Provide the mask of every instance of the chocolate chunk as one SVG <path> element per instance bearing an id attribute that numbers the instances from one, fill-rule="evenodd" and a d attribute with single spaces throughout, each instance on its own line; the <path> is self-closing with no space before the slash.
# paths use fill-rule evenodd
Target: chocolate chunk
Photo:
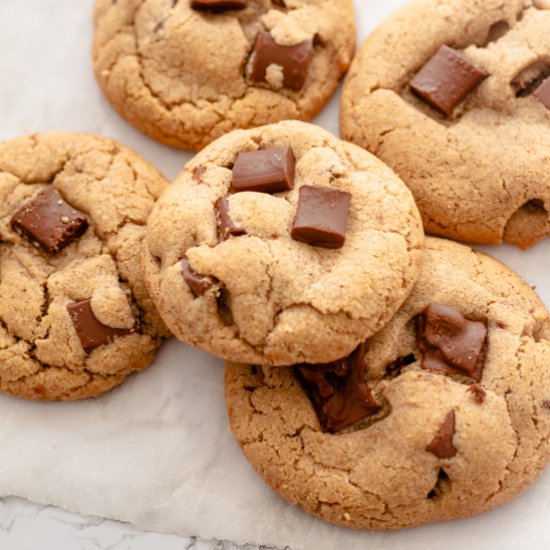
<path id="1" fill-rule="evenodd" d="M 296 367 L 298 377 L 307 391 L 318 416 L 322 429 L 326 432 L 335 433 L 351 425 L 360 420 L 376 413 L 380 408 L 366 383 L 365 378 L 366 365 L 364 360 L 365 350 L 365 345 L 361 344 L 350 356 L 335 362 L 323 365 L 300 365 Z"/>
<path id="2" fill-rule="evenodd" d="M 533 96 L 537 98 L 546 108 L 550 109 L 550 76 L 533 92 Z"/>
<path id="3" fill-rule="evenodd" d="M 550 409 L 550 400 L 545 400 L 543 403 L 543 407 L 547 409 Z"/>
<path id="4" fill-rule="evenodd" d="M 274 64 L 283 67 L 283 87 L 291 90 L 298 91 L 302 89 L 306 79 L 308 68 L 313 56 L 313 40 L 307 40 L 295 46 L 282 46 L 276 43 L 269 32 L 263 30 L 258 32 L 255 41 L 249 79 L 253 82 L 266 82 L 267 68 Z"/>
<path id="5" fill-rule="evenodd" d="M 483 403 L 485 399 L 486 395 L 486 391 L 485 390 L 481 385 L 477 384 L 470 385 L 467 391 L 470 392 L 475 403 L 479 405 Z"/>
<path id="6" fill-rule="evenodd" d="M 133 330 L 112 328 L 103 324 L 96 319 L 91 307 L 91 300 L 87 299 L 82 301 L 70 304 L 66 306 L 84 351 L 88 353 L 120 336 L 124 336 L 133 332 Z"/>
<path id="7" fill-rule="evenodd" d="M 220 236 L 222 240 L 226 240 L 230 237 L 238 237 L 246 234 L 245 230 L 236 226 L 230 216 L 229 209 L 229 202 L 227 197 L 220 197 L 215 204 L 215 209 Z"/>
<path id="8" fill-rule="evenodd" d="M 232 177 L 232 192 L 250 191 L 267 193 L 271 194 L 291 190 L 294 184 L 295 158 L 292 149 L 288 147 L 276 147 L 268 149 L 250 152 L 240 152 L 233 166 Z"/>
<path id="9" fill-rule="evenodd" d="M 56 254 L 65 248 L 76 238 L 83 234 L 88 226 L 88 220 L 83 213 L 73 208 L 63 200 L 60 194 L 51 185 L 40 191 L 35 197 L 21 207 L 13 216 L 11 222 L 13 227 L 23 233 L 28 240 L 39 245 L 44 251 L 50 254 Z"/>
<path id="10" fill-rule="evenodd" d="M 453 457 L 457 454 L 457 450 L 452 441 L 455 430 L 455 413 L 452 408 L 447 414 L 444 420 L 433 439 L 426 448 L 426 450 L 441 459 L 448 459 Z"/>
<path id="11" fill-rule="evenodd" d="M 202 296 L 214 285 L 214 281 L 210 277 L 197 274 L 196 272 L 192 270 L 187 259 L 183 259 L 181 262 L 182 270 L 182 275 L 192 294 L 196 297 Z"/>
<path id="12" fill-rule="evenodd" d="M 342 248 L 344 245 L 351 198 L 351 193 L 328 187 L 314 186 L 304 186 L 299 189 L 299 198 L 296 215 L 291 232 L 292 239 L 314 246 L 329 248 Z"/>
<path id="13" fill-rule="evenodd" d="M 448 374 L 460 373 L 480 382 L 484 365 L 487 330 L 486 323 L 465 319 L 456 309 L 447 306 L 436 304 L 430 304 L 418 318 L 418 345 L 423 354 L 422 358 L 421 367 L 428 370 L 438 371 Z"/>
<path id="14" fill-rule="evenodd" d="M 400 375 L 403 368 L 417 361 L 414 354 L 409 354 L 409 355 L 397 358 L 396 360 L 386 366 L 386 376 L 392 378 L 396 377 Z"/>
<path id="15" fill-rule="evenodd" d="M 488 73 L 477 67 L 461 54 L 444 44 L 438 51 L 416 75 L 410 83 L 411 90 L 435 109 L 450 117 L 457 106 L 478 86 L 481 81 L 487 77 Z"/>
<path id="16" fill-rule="evenodd" d="M 200 11 L 208 11 L 219 12 L 227 10 L 242 10 L 247 7 L 248 1 L 246 0 L 191 0 L 191 5 L 192 9 Z"/>

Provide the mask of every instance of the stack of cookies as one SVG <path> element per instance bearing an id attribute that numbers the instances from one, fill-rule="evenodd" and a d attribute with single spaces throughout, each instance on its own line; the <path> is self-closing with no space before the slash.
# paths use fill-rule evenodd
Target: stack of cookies
<path id="1" fill-rule="evenodd" d="M 225 394 L 231 430 L 248 460 L 267 483 L 290 503 L 335 524 L 364 529 L 392 529 L 478 514 L 508 501 L 531 483 L 550 460 L 550 316 L 532 288 L 499 262 L 462 244 L 439 237 L 486 244 L 509 242 L 526 249 L 550 233 L 550 186 L 547 182 L 550 140 L 550 4 L 540 0 L 414 0 L 386 22 L 366 42 L 351 67 L 342 96 L 341 126 L 346 142 L 305 121 L 321 110 L 349 65 L 355 45 L 351 0 L 96 0 L 95 74 L 106 96 L 120 114 L 150 136 L 172 146 L 201 150 L 170 186 L 153 167 L 114 141 L 81 134 L 56 133 L 19 139 L 0 146 L 0 390 L 21 397 L 46 400 L 72 400 L 101 394 L 148 365 L 168 334 L 225 360 Z"/>

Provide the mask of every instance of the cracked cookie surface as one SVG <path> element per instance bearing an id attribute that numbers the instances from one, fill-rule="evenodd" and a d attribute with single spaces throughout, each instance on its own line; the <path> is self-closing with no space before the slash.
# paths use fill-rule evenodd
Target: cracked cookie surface
<path id="1" fill-rule="evenodd" d="M 140 247 L 145 234 L 145 223 L 156 199 L 167 185 L 164 178 L 136 154 L 108 139 L 75 133 L 52 133 L 21 138 L 0 144 L 0 390 L 11 395 L 40 400 L 74 400 L 98 395 L 118 385 L 131 373 L 145 368 L 150 362 L 167 331 L 147 293 L 140 266 Z M 71 222 L 71 216 L 86 223 L 70 239 L 66 237 L 66 228 Z M 58 239 L 62 246 L 45 247 L 32 234 Z M 40 198 L 51 196 L 55 198 L 45 206 Z M 26 230 L 14 223 L 15 219 L 22 221 Z"/>
<path id="2" fill-rule="evenodd" d="M 422 215 L 427 232 L 477 243 L 495 244 L 505 241 L 526 249 L 550 233 L 550 187 L 547 182 L 550 162 L 547 152 L 550 146 L 550 98 L 547 106 L 540 98 L 541 82 L 550 75 L 550 10 L 547 2 L 526 0 L 450 0 L 442 3 L 431 0 L 414 0 L 385 22 L 368 38 L 353 63 L 345 83 L 342 100 L 341 127 L 343 137 L 373 152 L 397 172 L 413 192 Z M 447 118 L 412 92 L 410 83 L 442 45 L 452 48 L 487 76 Z"/>
<path id="3" fill-rule="evenodd" d="M 192 9 L 190 0 L 97 0 L 95 13 L 94 66 L 96 77 L 105 95 L 119 114 L 150 137 L 176 147 L 197 150 L 233 129 L 254 127 L 287 119 L 311 119 L 334 93 L 340 78 L 349 66 L 355 48 L 355 27 L 351 0 L 249 0 L 245 10 L 200 11 Z M 311 59 L 306 69 L 303 88 L 298 81 L 288 85 L 286 70 L 280 63 L 271 63 L 265 69 L 265 79 L 251 81 L 256 36 L 263 31 L 270 34 L 276 45 L 290 48 L 302 44 L 310 44 Z"/>
<path id="4" fill-rule="evenodd" d="M 276 365 L 291 365 L 299 361 L 326 362 L 347 355 L 363 340 L 384 325 L 406 298 L 420 270 L 423 236 L 421 221 L 410 192 L 394 173 L 376 158 L 356 146 L 341 141 L 320 128 L 302 122 L 288 121 L 251 130 L 238 130 L 221 138 L 197 155 L 159 200 L 149 220 L 144 260 L 146 281 L 163 319 L 178 338 L 217 356 L 235 361 Z M 299 242 L 290 235 L 304 186 L 324 188 L 351 198 L 343 248 L 330 249 Z M 249 191 L 230 193 L 236 170 L 232 170 L 240 153 L 291 147 L 296 160 L 293 190 L 274 193 Z M 219 230 L 215 207 L 224 196 L 233 225 L 233 233 Z"/>
<path id="5" fill-rule="evenodd" d="M 382 410 L 336 434 L 324 433 L 314 408 L 293 370 L 227 363 L 225 374 L 225 394 L 231 430 L 249 461 L 265 481 L 286 500 L 330 522 L 350 527 L 380 530 L 407 527 L 435 521 L 467 517 L 484 512 L 513 498 L 537 477 L 550 459 L 550 318 L 533 290 L 502 264 L 461 244 L 427 237 L 423 269 L 414 290 L 393 319 L 366 343 L 365 380 Z M 421 367 L 421 351 L 417 344 L 417 318 L 433 302 L 461 311 L 466 318 L 486 324 L 488 331 L 483 373 L 479 383 L 468 377 L 431 372 Z"/>

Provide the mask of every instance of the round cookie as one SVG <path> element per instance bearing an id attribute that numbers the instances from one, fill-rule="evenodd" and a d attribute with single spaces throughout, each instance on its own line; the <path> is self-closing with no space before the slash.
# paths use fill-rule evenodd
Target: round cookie
<path id="1" fill-rule="evenodd" d="M 121 383 L 130 373 L 144 369 L 150 362 L 167 331 L 148 296 L 140 267 L 140 247 L 145 234 L 145 223 L 156 199 L 166 186 L 165 178 L 135 154 L 109 139 L 74 133 L 52 133 L 21 138 L 0 145 L 0 391 L 20 397 L 42 400 L 74 400 L 98 395 Z"/>
<path id="2" fill-rule="evenodd" d="M 159 200 L 149 220 L 144 263 L 146 281 L 162 317 L 176 337 L 214 355 L 234 361 L 275 365 L 328 361 L 347 355 L 365 338 L 383 326 L 407 297 L 420 269 L 423 239 L 421 220 L 409 190 L 383 163 L 362 149 L 341 141 L 318 127 L 294 120 L 250 130 L 237 130 L 221 138 L 197 155 Z"/>
<path id="3" fill-rule="evenodd" d="M 262 477 L 283 498 L 332 523 L 357 528 L 385 530 L 475 515 L 504 503 L 526 488 L 540 473 L 550 458 L 550 317 L 533 290 L 514 273 L 490 257 L 450 241 L 427 238 L 423 270 L 414 290 L 393 319 L 349 359 L 324 367 L 300 366 L 290 370 L 227 363 L 225 375 L 225 394 L 231 429 L 248 460 Z"/>
<path id="4" fill-rule="evenodd" d="M 341 127 L 343 137 L 373 152 L 394 169 L 412 190 L 422 215 L 427 232 L 460 240 L 490 244 L 509 242 L 525 249 L 550 234 L 550 187 L 547 175 L 550 169 L 550 80 L 545 80 L 550 74 L 550 3 L 539 0 L 449 0 L 443 3 L 432 0 L 413 0 L 382 24 L 367 40 L 352 65 L 345 84 L 342 100 Z"/>
<path id="5" fill-rule="evenodd" d="M 355 29 L 352 0 L 96 0 L 93 58 L 96 77 L 106 97 L 123 118 L 152 138 L 179 148 L 197 150 L 233 129 L 254 127 L 287 119 L 309 120 L 318 113 L 334 92 L 341 77 L 349 66 L 355 47 Z"/>

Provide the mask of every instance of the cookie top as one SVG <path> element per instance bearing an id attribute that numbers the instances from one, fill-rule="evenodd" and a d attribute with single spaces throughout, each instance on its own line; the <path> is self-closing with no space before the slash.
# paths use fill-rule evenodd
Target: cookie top
<path id="1" fill-rule="evenodd" d="M 450 0 L 443 2 L 432 0 L 414 0 L 381 25 L 366 41 L 351 68 L 345 84 L 342 101 L 341 128 L 344 137 L 376 154 L 398 173 L 413 192 L 428 232 L 470 242 L 494 244 L 506 241 L 526 249 L 550 233 L 550 188 L 547 176 L 550 166 L 550 81 L 546 80 L 550 73 L 550 3 L 542 0 Z"/>
<path id="2" fill-rule="evenodd" d="M 286 366 L 302 361 L 325 362 L 347 355 L 366 337 L 380 328 L 393 314 L 408 295 L 420 269 L 423 238 L 421 221 L 410 192 L 394 173 L 373 156 L 359 148 L 343 142 L 318 127 L 301 122 L 289 121 L 252 130 L 237 130 L 221 138 L 197 155 L 159 200 L 149 220 L 144 265 L 148 287 L 163 319 L 178 338 L 220 357 L 235 361 Z"/>
<path id="3" fill-rule="evenodd" d="M 537 477 L 550 458 L 550 318 L 533 290 L 509 269 L 489 257 L 450 241 L 428 238 L 423 269 L 413 292 L 393 319 L 349 359 L 326 366 L 298 366 L 293 370 L 231 364 L 226 365 L 225 392 L 231 429 L 248 460 L 273 489 L 290 502 L 330 522 L 351 527 L 371 529 L 393 529 L 441 520 L 466 517 L 486 511 L 514 497 Z"/>
<path id="4" fill-rule="evenodd" d="M 145 223 L 156 199 L 167 184 L 158 172 L 134 153 L 107 139 L 83 134 L 53 133 L 20 138 L 0 145 L 0 390 L 20 397 L 43 400 L 73 400 L 97 395 L 119 384 L 131 373 L 147 367 L 167 331 L 147 294 L 140 267 L 140 248 L 145 232 Z"/>
<path id="5" fill-rule="evenodd" d="M 233 129 L 254 127 L 287 119 L 309 120 L 319 111 L 335 90 L 339 79 L 349 66 L 355 48 L 355 31 L 352 0 L 96 0 L 93 58 L 96 77 L 107 98 L 121 116 L 152 138 L 176 147 L 197 150 Z"/>

